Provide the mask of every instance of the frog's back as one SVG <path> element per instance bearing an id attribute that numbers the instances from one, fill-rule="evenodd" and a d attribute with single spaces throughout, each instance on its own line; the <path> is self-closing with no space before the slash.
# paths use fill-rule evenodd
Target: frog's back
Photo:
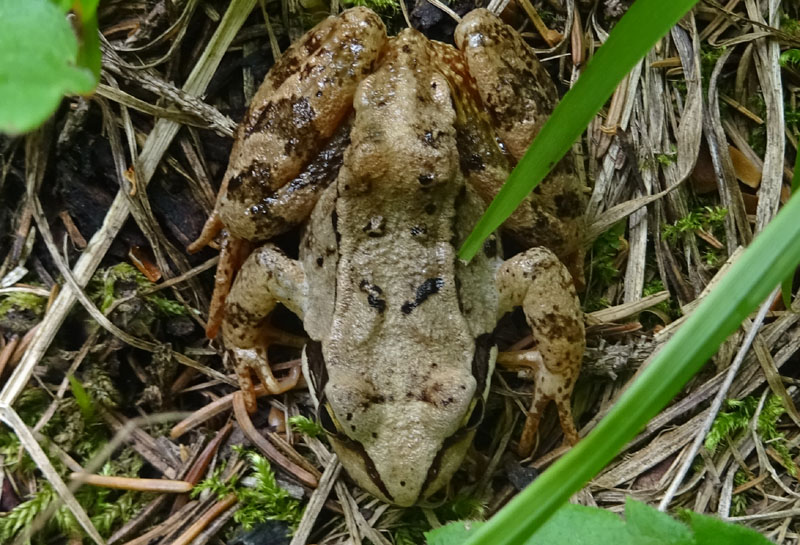
<path id="1" fill-rule="evenodd" d="M 474 337 L 493 329 L 495 316 L 492 309 L 477 320 L 464 318 L 463 299 L 481 298 L 481 294 L 459 294 L 462 271 L 456 256 L 458 245 L 482 211 L 481 201 L 466 184 L 460 170 L 455 127 L 455 116 L 449 86 L 429 57 L 430 43 L 417 31 L 407 30 L 391 40 L 379 69 L 360 84 L 354 102 L 356 116 L 349 147 L 337 181 L 337 195 L 331 223 L 335 230 L 339 255 L 332 337 L 338 329 L 347 340 L 348 352 L 363 346 L 365 339 L 386 335 L 382 350 L 386 350 L 387 342 L 415 343 L 430 353 L 443 346 L 445 350 L 462 350 L 463 354 L 440 354 L 445 359 L 471 362 Z M 478 261 L 469 267 L 485 270 L 489 286 L 492 274 L 486 261 Z M 484 301 L 484 307 L 491 307 L 491 301 Z"/>
<path id="2" fill-rule="evenodd" d="M 355 99 L 355 118 L 349 147 L 335 185 L 328 189 L 315 209 L 307 235 L 304 261 L 310 284 L 318 283 L 308 291 L 328 301 L 309 302 L 305 323 L 310 335 L 321 342 L 329 379 L 325 392 L 351 439 L 361 444 L 374 463 L 384 460 L 390 467 L 377 469 L 386 483 L 404 481 L 391 475 L 412 475 L 402 464 L 429 467 L 442 446 L 441 441 L 462 429 L 466 415 L 485 384 L 472 373 L 475 365 L 491 366 L 485 342 L 494 325 L 497 303 L 493 280 L 493 262 L 485 255 L 465 266 L 459 262 L 455 252 L 483 210 L 481 199 L 467 186 L 460 170 L 454 123 L 455 115 L 447 81 L 428 58 L 430 43 L 419 33 L 408 30 L 393 38 L 378 70 L 360 84 Z M 406 491 L 410 498 L 424 483 L 409 483 Z"/>

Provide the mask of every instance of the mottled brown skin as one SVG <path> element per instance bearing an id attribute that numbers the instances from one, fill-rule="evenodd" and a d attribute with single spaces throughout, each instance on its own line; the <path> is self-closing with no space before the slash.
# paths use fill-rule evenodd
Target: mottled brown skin
<path id="1" fill-rule="evenodd" d="M 555 85 L 531 49 L 517 32 L 485 10 L 474 10 L 464 17 L 455 32 L 455 43 L 463 53 L 469 72 L 477 83 L 477 89 L 484 107 L 492 116 L 497 135 L 505 145 L 515 163 L 520 159 L 555 107 L 558 97 Z M 548 176 L 520 206 L 503 226 L 527 247 L 544 246 L 553 251 L 568 268 L 578 286 L 583 286 L 583 275 L 585 220 L 585 199 L 582 184 L 575 171 L 573 154 L 570 152 L 556 165 Z M 489 194 L 493 197 L 505 181 L 504 177 Z"/>
<path id="2" fill-rule="evenodd" d="M 314 159 L 340 126 L 351 110 L 353 94 L 357 85 L 372 68 L 386 41 L 385 27 L 377 15 L 367 10 L 348 10 L 338 17 L 329 19 L 310 31 L 282 57 L 255 95 L 247 114 L 238 128 L 228 167 L 223 183 L 228 190 L 218 204 L 219 214 L 228 231 L 234 236 L 251 240 L 264 240 L 301 223 L 318 197 L 318 192 L 297 196 L 295 200 L 311 204 L 283 210 L 277 209 L 272 203 L 281 198 L 280 191 Z"/>
<path id="3" fill-rule="evenodd" d="M 380 46 L 382 28 L 364 43 L 351 29 L 375 31 L 372 12 L 357 7 L 312 32 L 290 54 L 297 59 L 283 60 L 258 93 L 264 104 L 284 100 L 286 82 L 298 82 L 298 74 L 322 70 L 313 58 L 327 44 L 372 44 L 355 49 L 371 52 L 354 71 L 357 84 L 346 80 L 339 102 L 353 105 L 354 115 L 341 167 L 333 184 L 320 183 L 296 210 L 310 210 L 297 262 L 267 243 L 245 261 L 228 297 L 222 327 L 225 344 L 233 354 L 249 410 L 256 409 L 250 374 L 252 369 L 272 392 L 285 387 L 270 373 L 262 322 L 279 301 L 301 318 L 311 339 L 304 352 L 304 374 L 318 399 L 321 419 L 346 470 L 359 485 L 386 501 L 408 506 L 442 488 L 460 464 L 479 420 L 497 352 L 490 337 L 499 316 L 521 305 L 533 330 L 535 346 L 525 357 L 538 379 L 533 404 L 520 446 L 529 451 L 544 404 L 555 399 L 567 440 L 578 440 L 568 403 L 583 351 L 583 321 L 570 274 L 551 250 L 537 246 L 503 263 L 498 240 L 491 238 L 480 255 L 465 265 L 455 255 L 515 160 L 504 153 L 494 136 L 491 117 L 483 113 L 481 86 L 498 80 L 485 65 L 476 79 L 463 53 L 407 29 Z M 246 211 L 277 193 L 315 157 L 313 151 L 300 156 L 294 144 L 290 157 L 279 155 L 286 138 L 263 122 L 266 107 L 255 103 L 240 130 L 226 179 L 232 180 L 219 203 L 225 225 L 244 239 L 276 229 L 268 213 L 226 218 L 234 210 Z M 331 126 L 308 125 L 308 150 L 321 149 L 345 115 L 328 115 Z M 462 23 L 493 32 L 506 31 L 494 16 L 482 9 Z M 522 139 L 511 125 L 503 134 L 516 143 Z M 265 153 L 265 134 L 279 141 L 268 144 L 277 156 Z M 269 177 L 258 170 L 272 160 Z M 529 211 L 545 207 L 532 198 Z M 290 127 L 293 123 L 283 119 L 272 126 Z M 340 57 L 345 54 L 329 51 L 322 58 Z M 521 126 L 530 134 L 532 125 L 524 119 Z M 272 173 L 282 171 L 283 185 Z M 505 78 L 502 85 L 522 84 Z M 494 55 L 493 49 L 484 47 L 483 54 Z"/>

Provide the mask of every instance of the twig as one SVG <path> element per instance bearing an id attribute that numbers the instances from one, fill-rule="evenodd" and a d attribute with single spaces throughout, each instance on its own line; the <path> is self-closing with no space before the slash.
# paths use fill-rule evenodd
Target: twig
<path id="1" fill-rule="evenodd" d="M 314 524 L 332 489 L 342 469 L 341 463 L 334 457 L 327 466 L 319 481 L 319 485 L 312 495 L 306 507 L 301 521 L 289 545 L 304 545 L 309 537 Z"/>
<path id="2" fill-rule="evenodd" d="M 658 506 L 661 512 L 666 510 L 691 466 L 697 453 L 701 447 L 721 407 L 737 373 L 770 308 L 773 301 L 778 291 L 777 287 L 762 305 L 735 358 L 729 367 L 725 379 L 713 401 L 701 428 L 696 435 L 684 462 Z"/>
<path id="3" fill-rule="evenodd" d="M 319 477 L 300 467 L 290 460 L 258 432 L 253 425 L 244 404 L 243 396 L 241 392 L 235 392 L 233 398 L 233 403 L 234 413 L 241 429 L 250 441 L 270 460 L 294 477 L 307 486 L 314 488 L 318 487 Z"/>
<path id="4" fill-rule="evenodd" d="M 71 478 L 74 482 L 107 488 L 123 490 L 131 490 L 145 492 L 182 494 L 190 492 L 193 487 L 192 483 L 183 480 L 134 478 L 74 472 L 71 474 Z"/>

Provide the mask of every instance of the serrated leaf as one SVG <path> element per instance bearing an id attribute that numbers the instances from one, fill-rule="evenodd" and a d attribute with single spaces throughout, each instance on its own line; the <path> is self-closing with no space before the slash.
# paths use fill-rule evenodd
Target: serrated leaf
<path id="1" fill-rule="evenodd" d="M 690 530 L 683 524 L 673 519 L 668 515 L 641 502 L 628 498 L 626 502 L 625 513 L 628 532 L 637 544 L 689 545 L 693 545 L 696 543 Z"/>
<path id="2" fill-rule="evenodd" d="M 774 545 L 770 541 L 757 532 L 748 528 L 725 522 L 717 518 L 703 515 L 687 510 L 683 515 L 688 519 L 689 524 L 695 535 L 697 545 Z"/>
<path id="3" fill-rule="evenodd" d="M 78 66 L 78 40 L 60 7 L 47 0 L 0 0 L 0 131 L 11 133 L 25 132 L 44 122 L 58 106 L 63 95 L 87 93 L 94 88 L 96 81 L 91 70 Z"/>

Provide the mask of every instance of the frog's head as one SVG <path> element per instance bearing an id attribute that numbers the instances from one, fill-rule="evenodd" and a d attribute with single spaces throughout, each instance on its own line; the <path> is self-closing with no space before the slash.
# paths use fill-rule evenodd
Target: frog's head
<path id="1" fill-rule="evenodd" d="M 469 370 L 458 371 L 451 368 L 440 373 L 434 372 L 417 384 L 422 386 L 415 391 L 405 391 L 395 385 L 376 385 L 374 378 L 334 366 L 322 377 L 324 393 L 318 407 L 319 420 L 325 430 L 342 464 L 356 484 L 382 500 L 401 506 L 410 506 L 432 495 L 446 485 L 463 460 L 484 412 L 484 383 Z M 401 372 L 394 376 L 394 383 L 404 382 L 407 377 Z"/>

